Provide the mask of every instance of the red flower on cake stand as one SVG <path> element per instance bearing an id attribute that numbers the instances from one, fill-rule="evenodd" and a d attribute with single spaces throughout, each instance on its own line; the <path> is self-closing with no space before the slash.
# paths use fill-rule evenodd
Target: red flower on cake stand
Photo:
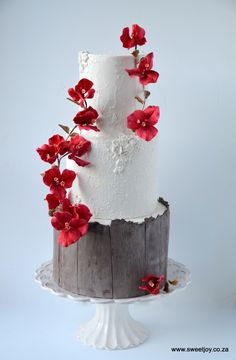
<path id="1" fill-rule="evenodd" d="M 139 289 L 146 291 L 153 295 L 155 295 L 159 294 L 160 290 L 160 286 L 164 279 L 164 276 L 162 275 L 156 276 L 152 274 L 151 274 L 142 279 L 141 280 L 141 281 L 146 284 L 144 285 L 139 286 Z"/>
<path id="2" fill-rule="evenodd" d="M 138 346 L 144 342 L 149 336 L 149 331 L 140 323 L 134 319 L 129 312 L 129 304 L 136 303 L 142 303 L 147 305 L 151 301 L 157 301 L 161 297 L 165 297 L 176 292 L 176 291 L 185 289 L 190 282 L 190 271 L 184 265 L 168 258 L 168 277 L 177 279 L 177 285 L 171 287 L 169 292 L 161 291 L 157 297 L 150 294 L 133 298 L 115 299 L 110 299 L 96 298 L 74 294 L 60 287 L 54 282 L 52 274 L 52 262 L 44 263 L 36 272 L 36 281 L 40 283 L 43 288 L 50 290 L 53 294 L 73 300 L 73 302 L 90 302 L 96 305 L 96 312 L 90 321 L 80 327 L 77 336 L 82 343 L 95 348 L 109 350 L 120 350 Z M 65 226 L 65 220 L 71 219 L 64 217 L 60 226 Z"/>

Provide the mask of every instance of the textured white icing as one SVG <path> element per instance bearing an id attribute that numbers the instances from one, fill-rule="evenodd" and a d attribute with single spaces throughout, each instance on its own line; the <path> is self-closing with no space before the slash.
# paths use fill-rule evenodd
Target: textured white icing
<path id="1" fill-rule="evenodd" d="M 134 157 L 134 153 L 140 149 L 140 144 L 137 138 L 134 134 L 128 135 L 123 134 L 112 140 L 111 145 L 111 149 L 110 147 L 110 143 L 108 140 L 106 144 L 107 145 L 108 151 L 111 155 L 111 158 L 114 159 L 114 167 L 113 172 L 118 174 L 124 171 L 124 169 L 127 164 L 132 158 L 133 155 Z"/>
<path id="2" fill-rule="evenodd" d="M 100 117 L 97 122 L 99 127 L 107 134 L 130 133 L 127 127 L 126 117 L 136 109 L 140 108 L 140 104 L 135 100 L 135 96 L 143 96 L 143 89 L 136 78 L 131 79 L 125 70 L 125 68 L 134 68 L 134 59 L 132 55 L 123 56 L 99 55 L 90 54 L 87 52 L 80 52 L 79 56 L 80 78 L 85 77 L 93 81 L 95 90 L 96 90 L 94 98 L 89 99 L 88 103 L 97 110 L 100 115 Z"/>
<path id="3" fill-rule="evenodd" d="M 83 51 L 79 53 L 79 60 L 80 68 L 80 72 L 82 75 L 85 69 L 88 64 L 89 54 L 87 51 Z"/>
<path id="4" fill-rule="evenodd" d="M 89 155 L 83 158 L 90 160 L 91 165 L 83 168 L 77 166 L 73 161 L 68 160 L 67 167 L 77 172 L 79 177 L 74 181 L 72 192 L 72 199 L 76 202 L 80 201 L 88 205 L 95 219 L 111 219 L 121 218 L 125 219 L 144 218 L 150 216 L 155 212 L 158 195 L 157 186 L 157 154 L 158 136 L 149 143 L 135 136 L 133 132 L 127 128 L 127 116 L 136 109 L 140 109 L 141 105 L 133 98 L 137 95 L 142 97 L 142 87 L 136 79 L 131 79 L 123 69 L 134 67 L 134 59 L 132 55 L 124 56 L 96 55 L 81 52 L 79 56 L 80 68 L 80 78 L 85 77 L 93 81 L 96 92 L 93 99 L 88 99 L 88 104 L 94 107 L 99 112 L 99 118 L 97 122 L 100 132 L 88 131 L 82 131 L 82 135 L 92 142 L 92 149 Z"/>
<path id="5" fill-rule="evenodd" d="M 166 210 L 167 208 L 163 204 L 158 202 L 156 208 L 151 215 L 150 213 L 149 216 L 145 216 L 132 218 L 125 218 L 125 220 L 131 222 L 140 224 L 144 222 L 145 220 L 145 218 L 154 217 L 152 218 L 157 218 L 157 216 L 161 216 Z M 91 217 L 90 222 L 98 222 L 103 225 L 111 225 L 111 223 L 112 219 L 103 219 Z M 120 219 L 122 219 L 121 217 Z"/>

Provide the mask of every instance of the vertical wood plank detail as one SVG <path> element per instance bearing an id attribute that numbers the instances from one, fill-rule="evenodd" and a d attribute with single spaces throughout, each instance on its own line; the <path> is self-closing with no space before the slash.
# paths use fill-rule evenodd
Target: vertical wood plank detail
<path id="1" fill-rule="evenodd" d="M 145 223 L 140 224 L 128 222 L 121 220 L 114 220 L 111 224 L 111 242 L 113 258 L 113 298 L 126 298 L 141 295 L 144 293 L 138 288 L 140 284 L 140 278 L 142 277 L 145 270 Z"/>
<path id="2" fill-rule="evenodd" d="M 112 299 L 114 294 L 113 278 L 113 252 L 112 247 L 111 232 L 111 228 L 109 225 L 109 233 L 110 247 L 110 251 L 111 267 L 111 293 Z"/>
<path id="3" fill-rule="evenodd" d="M 61 258 L 60 260 L 61 264 L 61 287 L 72 292 L 77 293 L 77 243 L 75 243 L 67 247 L 60 246 Z"/>
<path id="4" fill-rule="evenodd" d="M 109 226 L 104 226 L 98 223 L 91 223 L 89 226 L 89 230 L 85 236 L 78 242 L 78 290 L 79 294 L 95 297 L 108 298 L 112 298 L 112 280 L 111 257 Z"/>
<path id="5" fill-rule="evenodd" d="M 153 273 L 153 274 L 158 275 L 162 274 L 166 277 L 167 264 L 168 254 L 168 239 L 169 233 L 168 235 L 169 219 L 169 209 L 168 207 L 162 216 L 159 216 L 155 219 L 148 219 L 147 222 L 146 238 L 147 238 L 146 248 L 147 256 L 146 255 L 147 261 L 147 269 L 146 275 Z"/>

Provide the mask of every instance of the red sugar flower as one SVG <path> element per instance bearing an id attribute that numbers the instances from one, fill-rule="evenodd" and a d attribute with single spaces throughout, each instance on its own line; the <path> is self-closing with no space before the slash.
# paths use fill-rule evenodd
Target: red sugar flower
<path id="1" fill-rule="evenodd" d="M 80 159 L 80 157 L 87 153 L 91 150 L 91 142 L 79 135 L 74 135 L 71 139 L 68 146 L 70 154 L 69 154 L 68 158 L 73 160 L 80 166 L 86 166 L 90 164 L 90 163 L 84 160 Z"/>
<path id="2" fill-rule="evenodd" d="M 93 82 L 85 78 L 84 78 L 82 79 L 81 79 L 75 87 L 76 88 L 71 88 L 68 90 L 68 94 L 69 94 L 73 101 L 78 102 L 81 107 L 84 107 L 85 105 L 86 100 L 85 99 L 89 98 L 93 98 L 95 91 L 93 88 L 92 90 Z"/>
<path id="3" fill-rule="evenodd" d="M 46 185 L 50 187 L 50 191 L 57 197 L 61 199 L 65 198 L 66 194 L 66 188 L 70 188 L 76 176 L 75 172 L 70 170 L 66 169 L 61 173 L 58 167 L 54 166 L 43 174 L 43 181 Z"/>
<path id="4" fill-rule="evenodd" d="M 150 106 L 143 110 L 137 110 L 135 111 L 127 117 L 127 124 L 128 128 L 134 131 L 136 135 L 143 139 L 147 141 L 149 141 L 154 137 L 155 137 L 158 132 L 158 130 L 153 126 L 158 122 L 160 114 L 160 110 L 158 106 Z"/>
<path id="5" fill-rule="evenodd" d="M 98 114 L 96 110 L 90 106 L 89 107 L 77 113 L 73 120 L 75 124 L 77 124 L 80 129 L 89 130 L 100 131 L 97 127 L 93 125 L 97 118 L 98 118 Z"/>
<path id="6" fill-rule="evenodd" d="M 73 217 L 71 213 L 66 211 L 62 211 L 64 212 L 54 212 L 51 222 L 52 226 L 57 230 L 61 232 L 60 233 L 58 237 L 58 241 L 62 246 L 66 247 L 74 243 L 80 239 L 80 237 L 86 234 L 88 227 L 88 222 L 84 219 L 77 217 Z"/>
<path id="7" fill-rule="evenodd" d="M 55 161 L 57 157 L 57 153 L 54 147 L 47 144 L 45 144 L 38 148 L 36 150 L 40 156 L 42 160 L 51 164 L 53 164 Z"/>
<path id="8" fill-rule="evenodd" d="M 44 199 L 46 200 L 48 204 L 48 208 L 49 210 L 53 210 L 57 208 L 59 206 L 60 202 L 58 198 L 53 194 L 47 194 L 46 198 Z"/>
<path id="9" fill-rule="evenodd" d="M 144 278 L 140 280 L 143 282 L 147 284 L 140 286 L 139 285 L 139 289 L 146 291 L 154 295 L 156 295 L 158 294 L 160 290 L 160 286 L 164 279 L 164 277 L 163 275 L 157 276 L 151 274 Z"/>
<path id="10" fill-rule="evenodd" d="M 58 134 L 56 134 L 49 138 L 48 142 L 49 144 L 50 145 L 55 147 L 55 149 L 58 149 L 60 143 L 65 140 L 64 137 Z"/>
<path id="11" fill-rule="evenodd" d="M 92 215 L 89 209 L 86 205 L 82 204 L 79 203 L 79 204 L 72 205 L 70 200 L 67 198 L 65 198 L 62 203 L 62 210 L 71 213 L 72 216 L 76 218 L 78 217 L 78 218 L 86 220 L 88 222 L 90 219 Z"/>
<path id="12" fill-rule="evenodd" d="M 131 36 L 129 33 L 129 28 L 127 27 L 124 28 L 121 36 L 120 37 L 121 42 L 122 40 L 123 46 L 124 48 L 128 48 L 129 49 L 135 46 L 140 45 L 140 46 L 146 44 L 145 31 L 143 28 L 136 24 L 135 23 L 132 27 Z"/>
<path id="13" fill-rule="evenodd" d="M 131 69 L 130 70 L 126 69 L 126 70 L 130 77 L 135 77 L 135 76 L 139 77 L 139 81 L 142 85 L 146 85 L 150 83 L 155 83 L 159 77 L 159 73 L 153 70 L 151 70 L 153 66 L 153 53 L 149 53 L 149 54 L 142 58 L 139 63 L 137 68 Z"/>
<path id="14" fill-rule="evenodd" d="M 57 158 L 58 153 L 59 149 L 59 145 L 64 139 L 63 137 L 57 134 L 48 139 L 48 144 L 41 145 L 41 148 L 37 148 L 36 150 L 40 156 L 42 160 L 51 164 L 53 164 Z"/>

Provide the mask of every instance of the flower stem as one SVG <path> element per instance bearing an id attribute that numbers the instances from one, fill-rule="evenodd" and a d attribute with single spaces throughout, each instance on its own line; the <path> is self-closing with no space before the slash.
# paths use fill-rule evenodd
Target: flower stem
<path id="1" fill-rule="evenodd" d="M 78 105 L 79 106 L 80 106 L 78 102 L 75 101 L 70 98 L 67 97 L 67 101 L 68 100 Z"/>
<path id="2" fill-rule="evenodd" d="M 143 90 L 144 98 L 143 102 L 144 101 L 143 103 L 142 110 L 144 110 L 146 103 L 145 92 L 145 88 L 143 84 Z"/>
<path id="3" fill-rule="evenodd" d="M 69 133 L 66 139 L 67 141 L 68 139 L 76 128 L 77 126 L 76 124 Z"/>
<path id="4" fill-rule="evenodd" d="M 57 155 L 58 168 L 60 168 L 60 157 Z"/>

